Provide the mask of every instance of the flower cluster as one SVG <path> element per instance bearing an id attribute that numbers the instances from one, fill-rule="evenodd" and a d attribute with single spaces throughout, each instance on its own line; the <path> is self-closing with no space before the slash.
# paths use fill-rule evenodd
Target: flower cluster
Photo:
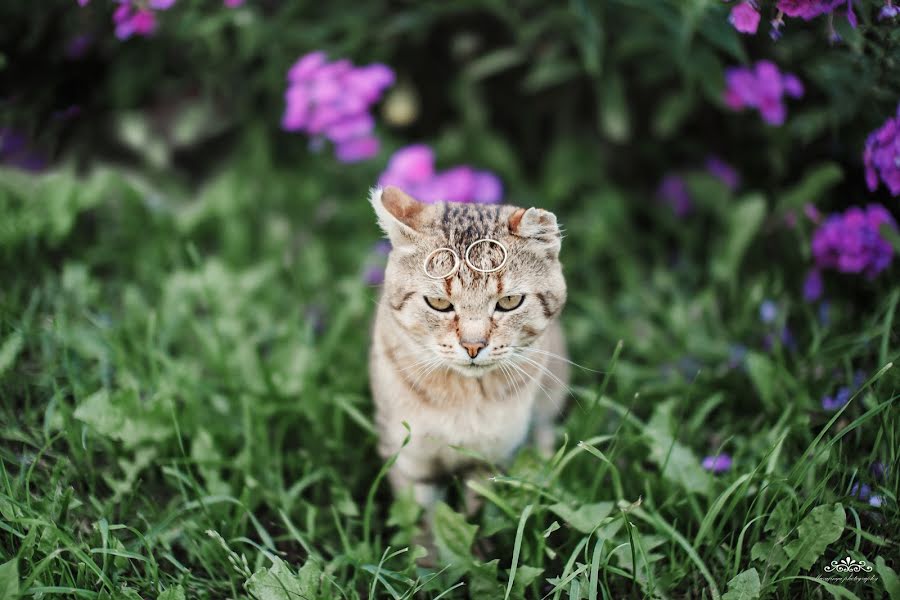
<path id="1" fill-rule="evenodd" d="M 781 35 L 780 29 L 784 22 L 783 17 L 799 18 L 803 20 L 808 21 L 825 14 L 832 15 L 841 5 L 845 7 L 844 11 L 848 21 L 853 28 L 857 28 L 858 22 L 852 6 L 852 0 L 778 0 L 776 7 L 778 11 L 776 18 L 771 22 L 772 28 L 770 34 L 773 39 L 778 40 Z M 840 41 L 840 37 L 834 28 L 831 20 L 829 18 L 829 37 L 832 42 Z"/>
<path id="2" fill-rule="evenodd" d="M 845 273 L 861 273 L 872 279 L 889 266 L 893 257 L 893 249 L 889 242 L 882 237 L 879 230 L 884 224 L 896 229 L 896 223 L 888 211 L 881 204 L 871 204 L 864 208 L 852 207 L 843 213 L 835 213 L 828 217 L 815 232 L 812 241 L 812 251 L 818 270 L 833 269 Z"/>
<path id="3" fill-rule="evenodd" d="M 379 63 L 357 68 L 347 59 L 328 62 L 325 52 L 317 51 L 303 56 L 290 68 L 287 76 L 289 84 L 285 95 L 286 107 L 282 120 L 282 128 L 288 131 L 306 133 L 319 140 L 326 138 L 334 144 L 336 157 L 343 162 L 355 162 L 373 157 L 379 152 L 379 141 L 373 134 L 374 120 L 369 111 L 370 107 L 380 99 L 385 89 L 394 82 L 394 72 L 388 67 Z"/>
<path id="4" fill-rule="evenodd" d="M 477 170 L 465 165 L 454 167 L 441 172 L 435 170 L 435 156 L 431 148 L 421 143 L 401 148 L 391 157 L 386 170 L 379 178 L 378 185 L 382 186 L 393 185 L 399 187 L 422 202 L 430 203 L 444 201 L 491 204 L 501 202 L 503 194 L 502 185 L 498 177 L 491 172 Z"/>
<path id="5" fill-rule="evenodd" d="M 880 179 L 894 196 L 900 195 L 900 106 L 898 106 L 897 116 L 889 119 L 878 129 L 869 135 L 866 142 L 863 156 L 865 167 L 866 184 L 871 192 L 877 188 Z"/>
<path id="6" fill-rule="evenodd" d="M 726 86 L 724 101 L 731 109 L 738 110 L 746 108 L 754 108 L 758 109 L 764 121 L 771 125 L 782 125 L 786 117 L 786 108 L 783 100 L 784 96 L 796 98 L 802 97 L 804 91 L 803 84 L 794 74 L 782 73 L 772 61 L 760 60 L 752 67 L 734 67 L 727 69 L 725 74 Z"/>

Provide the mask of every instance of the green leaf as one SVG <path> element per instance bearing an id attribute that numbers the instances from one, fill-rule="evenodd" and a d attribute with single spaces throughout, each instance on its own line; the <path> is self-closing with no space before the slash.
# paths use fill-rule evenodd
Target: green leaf
<path id="1" fill-rule="evenodd" d="M 521 49 L 516 47 L 507 47 L 498 49 L 490 52 L 469 63 L 464 72 L 467 77 L 474 81 L 482 79 L 498 74 L 522 63 L 526 58 Z"/>
<path id="2" fill-rule="evenodd" d="M 512 592 L 513 597 L 519 598 L 526 597 L 527 588 L 544 572 L 544 569 L 522 564 L 518 567 L 515 581 Z"/>
<path id="3" fill-rule="evenodd" d="M 308 560 L 301 570 L 299 575 L 295 575 L 284 561 L 276 557 L 272 567 L 260 569 L 249 578 L 245 584 L 248 591 L 259 600 L 295 600 L 299 598 L 305 598 L 312 599 L 317 597 L 321 571 L 320 567 L 312 560 Z"/>
<path id="4" fill-rule="evenodd" d="M 753 600 L 760 597 L 761 586 L 758 573 L 755 568 L 751 568 L 738 574 L 728 582 L 726 593 L 722 596 L 722 600 Z"/>
<path id="5" fill-rule="evenodd" d="M 843 170 L 835 163 L 825 163 L 806 172 L 800 182 L 780 195 L 778 202 L 778 212 L 782 213 L 800 208 L 807 203 L 815 204 L 822 200 L 822 196 L 832 187 L 843 179 Z"/>
<path id="6" fill-rule="evenodd" d="M 606 78 L 602 85 L 598 85 L 598 94 L 601 102 L 600 115 L 600 127 L 603 134 L 612 141 L 619 143 L 627 141 L 630 137 L 631 129 L 627 98 L 623 79 L 617 74 Z"/>
<path id="7" fill-rule="evenodd" d="M 897 229 L 887 223 L 883 223 L 879 229 L 880 236 L 890 243 L 894 247 L 895 252 L 900 253 L 900 233 L 898 233 Z"/>
<path id="8" fill-rule="evenodd" d="M 472 562 L 470 549 L 474 541 L 475 534 L 478 528 L 476 525 L 470 525 L 461 514 L 455 512 L 444 503 L 439 503 L 434 510 L 433 524 L 436 544 L 441 558 L 448 563 L 452 563 L 454 567 L 468 570 Z"/>
<path id="9" fill-rule="evenodd" d="M 846 517 L 843 506 L 839 503 L 831 505 L 821 505 L 816 507 L 800 522 L 797 532 L 797 538 L 785 546 L 785 551 L 788 557 L 797 563 L 802 570 L 809 570 L 823 554 L 828 546 L 839 539 L 845 527 Z"/>
<path id="10" fill-rule="evenodd" d="M 19 595 L 19 578 L 17 564 L 17 560 L 14 558 L 0 566 L 0 600 L 11 600 L 15 598 Z"/>
<path id="11" fill-rule="evenodd" d="M 769 358 L 763 354 L 755 352 L 749 352 L 746 357 L 745 362 L 748 374 L 763 404 L 767 409 L 772 410 L 776 408 L 774 400 L 775 392 L 775 367 Z"/>
<path id="12" fill-rule="evenodd" d="M 185 593 L 183 588 L 181 585 L 177 585 L 166 590 L 159 595 L 157 600 L 185 600 Z"/>
<path id="13" fill-rule="evenodd" d="M 0 377 L 2 377 L 7 370 L 14 365 L 17 358 L 20 353 L 23 346 L 23 337 L 21 331 L 16 331 L 5 340 L 0 348 Z"/>
<path id="14" fill-rule="evenodd" d="M 717 252 L 713 255 L 712 266 L 713 276 L 720 281 L 727 281 L 733 279 L 738 268 L 750 243 L 758 232 L 766 213 L 766 206 L 764 198 L 759 193 L 746 197 L 740 201 L 729 214 L 725 236 Z"/>
<path id="15" fill-rule="evenodd" d="M 663 139 L 668 138 L 678 131 L 682 124 L 689 115 L 695 103 L 692 94 L 685 92 L 678 92 L 666 96 L 659 104 L 652 121 L 652 128 L 655 135 Z"/>
<path id="16" fill-rule="evenodd" d="M 877 556 L 875 562 L 875 568 L 890 599 L 891 600 L 900 600 L 900 581 L 896 572 L 886 564 L 885 560 L 881 556 Z"/>
<path id="17" fill-rule="evenodd" d="M 472 567 L 469 579 L 469 597 L 487 600 L 503 600 L 505 597 L 504 587 L 498 580 L 498 570 L 499 558 L 486 563 L 475 563 Z"/>
<path id="18" fill-rule="evenodd" d="M 698 459 L 690 449 L 674 439 L 675 425 L 673 415 L 674 401 L 670 400 L 658 404 L 646 426 L 644 437 L 650 448 L 650 459 L 660 467 L 664 478 L 677 484 L 687 491 L 693 493 L 708 494 L 711 486 L 709 474 L 703 469 Z"/>
<path id="19" fill-rule="evenodd" d="M 601 522 L 605 518 L 612 512 L 613 506 L 613 502 L 598 502 L 594 503 L 581 505 L 578 509 L 573 509 L 566 504 L 560 503 L 549 506 L 549 510 L 557 515 L 579 532 L 586 534 L 591 533 Z"/>
<path id="20" fill-rule="evenodd" d="M 780 565 L 787 562 L 788 558 L 784 553 L 781 546 L 775 544 L 770 540 L 756 542 L 751 549 L 751 559 L 762 562 L 769 565 Z"/>
<path id="21" fill-rule="evenodd" d="M 107 389 L 101 389 L 81 402 L 74 412 L 74 417 L 88 424 L 98 432 L 108 437 L 121 441 L 127 446 L 135 446 L 144 442 L 159 442 L 172 435 L 173 431 L 165 415 L 152 401 L 144 402 L 139 398 L 136 392 L 124 390 L 111 394 Z"/>

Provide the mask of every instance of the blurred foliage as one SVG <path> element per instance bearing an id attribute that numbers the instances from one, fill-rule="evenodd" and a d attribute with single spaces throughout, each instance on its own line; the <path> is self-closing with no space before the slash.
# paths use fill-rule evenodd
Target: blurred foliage
<path id="1" fill-rule="evenodd" d="M 229 10 L 217 0 L 181 0 L 160 15 L 160 29 L 152 39 L 115 40 L 107 1 L 0 2 L 0 125 L 24 131 L 55 163 L 44 175 L 0 169 L 0 594 L 57 594 L 97 598 L 308 598 L 418 597 L 539 598 L 704 597 L 878 597 L 897 589 L 899 370 L 882 368 L 900 355 L 896 267 L 874 281 L 829 274 L 828 302 L 811 306 L 800 299 L 813 225 L 798 212 L 809 202 L 824 210 L 880 200 L 896 214 L 896 200 L 865 192 L 861 163 L 864 137 L 894 111 L 900 95 L 900 26 L 874 21 L 879 2 L 857 2 L 858 30 L 834 20 L 844 42 L 829 45 L 824 20 L 787 22 L 781 41 L 738 35 L 727 22 L 728 5 L 715 0 L 640 2 L 295 2 L 260 0 Z M 418 511 L 408 497 L 391 498 L 381 477 L 364 369 L 374 291 L 360 279 L 378 234 L 365 196 L 392 149 L 413 141 L 432 143 L 442 164 L 468 162 L 501 174 L 511 202 L 554 209 L 567 229 L 563 257 L 571 294 L 564 318 L 576 375 L 559 454 L 547 461 L 527 450 L 480 493 L 486 508 L 468 518 L 455 509 L 458 483 L 435 513 L 435 542 L 448 570 L 417 567 Z M 387 149 L 372 162 L 347 167 L 279 128 L 286 71 L 298 56 L 316 48 L 361 64 L 382 61 L 396 70 L 399 83 L 383 103 L 379 131 Z M 724 67 L 770 57 L 806 82 L 806 97 L 790 104 L 784 127 L 766 127 L 755 113 L 732 114 L 721 102 Z M 815 580 L 829 560 L 846 554 L 877 566 L 878 582 L 841 585 Z M 696 208 L 681 220 L 653 195 L 662 174 L 681 172 Z M 840 413 L 824 413 L 819 401 L 862 369 L 869 378 Z M 744 183 L 734 192 L 701 168 L 710 153 L 738 167 Z M 701 457 L 724 451 L 734 457 L 735 469 L 721 477 L 703 471 Z M 885 502 L 877 509 L 850 490 L 864 480 Z M 778 306 L 774 322 L 760 323 L 759 306 L 766 299 Z M 90 36 L 84 55 L 71 58 L 71 43 L 80 35 Z M 890 466 L 880 479 L 869 470 L 876 460 Z"/>

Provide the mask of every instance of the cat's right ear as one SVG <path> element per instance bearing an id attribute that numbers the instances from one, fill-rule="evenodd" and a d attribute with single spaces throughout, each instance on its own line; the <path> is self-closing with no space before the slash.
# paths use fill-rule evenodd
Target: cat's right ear
<path id="1" fill-rule="evenodd" d="M 382 189 L 377 187 L 370 190 L 370 201 L 376 213 L 379 225 L 385 233 L 395 248 L 410 244 L 422 236 L 419 231 L 423 225 L 424 212 L 427 205 L 416 200 L 397 187 L 389 186 Z"/>

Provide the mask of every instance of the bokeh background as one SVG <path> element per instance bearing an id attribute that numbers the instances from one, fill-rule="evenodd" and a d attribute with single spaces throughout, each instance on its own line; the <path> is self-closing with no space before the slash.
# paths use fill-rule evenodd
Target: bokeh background
<path id="1" fill-rule="evenodd" d="M 7 0 L 0 4 L 0 596 L 106 598 L 770 598 L 900 598 L 897 500 L 900 433 L 896 360 L 900 351 L 897 218 L 900 189 L 900 18 L 892 1 L 638 1 L 290 2 L 278 0 Z M 377 456 L 365 370 L 368 332 L 387 250 L 365 197 L 375 184 L 397 183 L 426 201 L 504 202 L 553 210 L 566 229 L 562 255 L 571 296 L 563 318 L 576 371 L 557 455 L 546 461 L 527 448 L 475 492 L 485 500 L 481 512 L 463 515 L 458 480 L 433 517 L 437 564 L 420 562 L 421 518 L 411 499 L 391 497 Z"/>

